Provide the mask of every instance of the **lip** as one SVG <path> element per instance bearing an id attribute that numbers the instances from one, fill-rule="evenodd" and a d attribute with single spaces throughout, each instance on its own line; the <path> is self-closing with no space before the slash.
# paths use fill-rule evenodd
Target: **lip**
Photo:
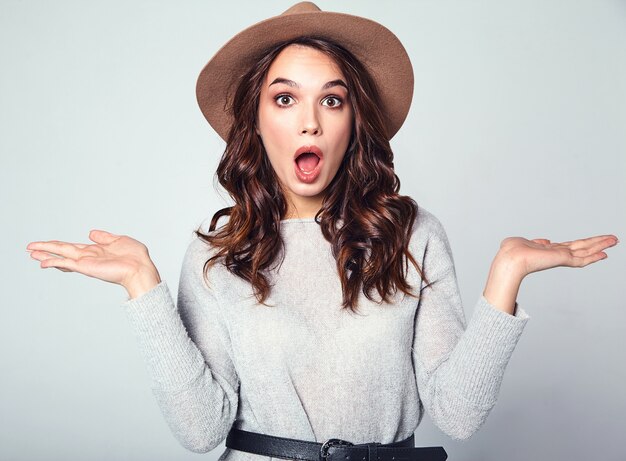
<path id="1" fill-rule="evenodd" d="M 320 174 L 323 163 L 323 154 L 321 150 L 316 146 L 302 146 L 295 152 L 294 157 L 294 171 L 296 176 L 301 182 L 309 184 L 314 182 Z M 302 154 L 308 152 L 313 153 L 318 156 L 320 160 L 315 168 L 310 172 L 303 172 L 298 166 L 296 160 L 298 156 Z"/>
<path id="2" fill-rule="evenodd" d="M 299 156 L 304 153 L 309 152 L 313 153 L 318 156 L 322 161 L 323 157 L 323 153 L 320 148 L 314 145 L 310 145 L 312 146 L 303 146 L 298 149 L 297 150 L 294 155 L 293 159 L 296 160 L 298 156 Z"/>

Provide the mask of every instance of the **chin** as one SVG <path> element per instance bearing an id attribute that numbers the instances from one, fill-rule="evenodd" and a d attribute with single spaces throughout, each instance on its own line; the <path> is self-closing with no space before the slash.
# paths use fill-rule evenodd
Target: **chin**
<path id="1" fill-rule="evenodd" d="M 299 182 L 296 180 L 291 183 L 289 188 L 291 193 L 303 197 L 313 197 L 317 196 L 323 192 L 327 188 L 328 184 L 319 180 L 314 183 L 310 184 L 304 184 Z"/>
<path id="2" fill-rule="evenodd" d="M 303 197 L 313 197 L 317 196 L 323 192 L 325 188 L 318 185 L 307 185 L 303 187 L 302 186 L 293 188 L 290 189 L 291 193 Z"/>

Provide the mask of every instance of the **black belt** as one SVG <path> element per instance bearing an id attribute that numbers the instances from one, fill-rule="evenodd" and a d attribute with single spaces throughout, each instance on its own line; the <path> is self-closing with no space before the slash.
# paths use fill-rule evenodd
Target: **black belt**
<path id="1" fill-rule="evenodd" d="M 237 450 L 260 455 L 288 459 L 314 461 L 445 461 L 448 457 L 443 447 L 426 447 L 414 448 L 414 434 L 402 441 L 388 444 L 370 443 L 355 445 L 347 441 L 338 439 L 329 439 L 322 443 L 285 438 L 273 436 L 241 430 L 233 427 L 226 438 L 226 447 Z"/>

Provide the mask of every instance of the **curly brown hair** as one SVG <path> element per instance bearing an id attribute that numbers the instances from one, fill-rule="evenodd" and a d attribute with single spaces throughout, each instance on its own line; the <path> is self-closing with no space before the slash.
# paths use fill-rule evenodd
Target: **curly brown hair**
<path id="1" fill-rule="evenodd" d="M 287 211 L 287 203 L 278 179 L 268 159 L 262 142 L 255 131 L 261 87 L 272 62 L 285 47 L 296 44 L 319 50 L 333 59 L 346 78 L 349 102 L 353 108 L 354 122 L 349 146 L 337 173 L 327 188 L 322 205 L 315 217 L 325 239 L 331 243 L 341 281 L 343 296 L 342 307 L 356 311 L 360 288 L 368 299 L 373 301 L 372 291 L 376 289 L 380 297 L 379 303 L 385 302 L 400 289 L 406 295 L 416 297 L 406 279 L 409 259 L 423 279 L 422 270 L 407 249 L 418 210 L 417 204 L 411 197 L 399 195 L 400 181 L 394 171 L 393 154 L 389 143 L 381 101 L 375 83 L 361 62 L 342 46 L 325 38 L 301 37 L 271 47 L 254 60 L 248 72 L 237 81 L 230 109 L 233 119 L 225 149 L 216 172 L 216 178 L 234 201 L 234 206 L 223 208 L 214 214 L 207 234 L 198 229 L 196 235 L 218 250 L 204 265 L 204 276 L 206 281 L 208 268 L 220 260 L 230 272 L 251 283 L 258 302 L 265 305 L 271 289 L 266 273 L 284 247 L 280 232 L 280 223 Z M 223 216 L 229 216 L 228 221 L 216 231 L 217 221 Z"/>

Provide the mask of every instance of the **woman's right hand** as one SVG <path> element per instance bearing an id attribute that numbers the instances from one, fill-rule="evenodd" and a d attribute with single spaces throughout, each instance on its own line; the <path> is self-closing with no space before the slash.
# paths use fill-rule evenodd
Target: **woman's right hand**
<path id="1" fill-rule="evenodd" d="M 81 244 L 58 241 L 39 241 L 29 243 L 26 248 L 31 252 L 31 257 L 41 262 L 40 268 L 54 267 L 65 272 L 76 272 L 123 286 L 131 298 L 136 298 L 161 282 L 158 271 L 149 256 L 148 248 L 142 243 L 128 236 L 122 235 L 117 235 L 101 230 L 92 230 L 88 236 L 95 244 Z"/>

